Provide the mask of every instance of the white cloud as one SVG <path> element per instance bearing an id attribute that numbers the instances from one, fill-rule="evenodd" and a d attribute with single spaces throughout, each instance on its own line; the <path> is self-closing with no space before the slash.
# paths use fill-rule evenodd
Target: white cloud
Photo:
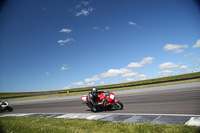
<path id="1" fill-rule="evenodd" d="M 96 27 L 93 27 L 94 30 L 98 30 L 100 28 Z"/>
<path id="2" fill-rule="evenodd" d="M 129 24 L 132 25 L 136 25 L 136 23 L 131 21 L 129 21 Z"/>
<path id="3" fill-rule="evenodd" d="M 127 68 L 123 68 L 119 69 L 110 69 L 106 72 L 102 73 L 98 75 L 96 75 L 91 78 L 86 78 L 84 81 L 84 83 L 88 83 L 101 80 L 102 78 L 115 77 L 120 75 L 122 77 L 131 77 L 133 76 L 140 80 L 145 79 L 146 79 L 146 75 L 135 72 L 134 73 L 131 69 Z M 140 67 L 141 67 L 147 64 L 152 64 L 152 63 L 154 59 L 153 57 L 145 57 L 147 58 L 143 58 L 140 62 L 136 63 L 134 64 L 136 64 Z M 131 63 L 127 66 L 132 67 L 133 67 L 133 63 Z"/>
<path id="4" fill-rule="evenodd" d="M 187 61 L 190 63 L 195 63 L 200 62 L 200 59 L 196 60 Z"/>
<path id="5" fill-rule="evenodd" d="M 152 63 L 154 59 L 153 57 L 145 57 L 147 58 L 143 58 L 140 62 L 131 62 L 127 67 L 135 68 L 142 67 L 147 64 L 152 64 Z"/>
<path id="6" fill-rule="evenodd" d="M 185 65 L 181 65 L 180 68 L 180 70 L 187 70 L 189 68 Z"/>
<path id="7" fill-rule="evenodd" d="M 143 80 L 147 79 L 147 76 L 143 74 L 137 73 L 134 75 L 133 74 L 134 78 L 128 78 L 124 81 L 127 82 L 131 82 L 139 80 Z"/>
<path id="8" fill-rule="evenodd" d="M 127 77 L 126 82 L 130 82 L 137 81 L 133 78 L 128 78 Z"/>
<path id="9" fill-rule="evenodd" d="M 169 51 L 173 51 L 175 53 L 180 53 L 184 52 L 183 48 L 188 48 L 188 45 L 185 44 L 185 45 L 169 44 L 166 44 L 163 48 L 164 50 Z"/>
<path id="10" fill-rule="evenodd" d="M 105 82 L 103 81 L 102 80 L 101 85 L 105 85 Z"/>
<path id="11" fill-rule="evenodd" d="M 70 29 L 64 29 L 60 30 L 60 32 L 70 33 L 72 30 Z"/>
<path id="12" fill-rule="evenodd" d="M 72 83 L 73 86 L 76 86 L 85 85 L 84 82 L 80 81 L 81 82 Z"/>
<path id="13" fill-rule="evenodd" d="M 63 67 L 65 66 L 61 67 L 61 71 L 69 69 L 68 67 Z"/>
<path id="14" fill-rule="evenodd" d="M 193 66 L 189 67 L 193 69 L 200 68 L 200 64 L 193 64 L 191 65 Z"/>
<path id="15" fill-rule="evenodd" d="M 102 79 L 102 78 L 115 77 L 119 76 L 123 77 L 133 77 L 137 80 L 143 80 L 147 78 L 147 76 L 143 74 L 137 73 L 139 72 L 134 72 L 130 69 L 127 67 L 119 69 L 110 69 L 106 72 L 102 73 L 98 75 L 96 75 L 90 78 L 86 78 L 82 83 L 82 81 L 80 82 L 74 83 L 73 82 L 71 86 L 84 85 L 93 85 L 94 83 L 94 81 L 98 81 Z M 137 63 L 142 66 L 143 66 L 147 64 L 152 64 L 152 63 L 154 59 L 153 57 L 145 57 L 147 58 L 143 58 L 140 62 Z M 105 84 L 104 80 L 103 82 L 102 80 L 101 84 Z M 107 81 L 112 79 L 106 79 Z M 130 79 L 132 78 L 128 78 Z"/>
<path id="16" fill-rule="evenodd" d="M 139 67 L 143 67 L 143 65 L 137 62 L 132 62 L 126 67 L 138 68 Z"/>
<path id="17" fill-rule="evenodd" d="M 96 75 L 91 78 L 86 78 L 85 81 L 87 83 L 94 81 L 99 81 L 101 78 L 97 75 Z"/>
<path id="18" fill-rule="evenodd" d="M 183 57 L 187 57 L 192 56 L 195 54 L 193 52 L 188 54 L 183 55 Z"/>
<path id="19" fill-rule="evenodd" d="M 71 89 L 72 85 L 69 85 L 63 88 L 64 89 Z"/>
<path id="20" fill-rule="evenodd" d="M 165 62 L 165 63 L 159 65 L 159 69 L 169 69 L 179 67 L 181 66 L 181 63 L 177 64 L 169 62 Z"/>
<path id="21" fill-rule="evenodd" d="M 162 77 L 164 77 L 172 75 L 173 71 L 169 70 L 163 70 L 162 72 L 158 72 L 158 74 Z"/>
<path id="22" fill-rule="evenodd" d="M 80 15 L 88 16 L 94 9 L 91 7 L 87 8 L 89 9 L 82 9 L 80 12 L 76 13 L 76 16 L 82 16 Z"/>
<path id="23" fill-rule="evenodd" d="M 130 72 L 132 73 L 127 73 L 120 75 L 123 77 L 132 77 L 138 75 L 138 73 L 136 72 Z"/>
<path id="24" fill-rule="evenodd" d="M 86 85 L 91 86 L 95 84 L 94 82 L 91 82 Z"/>
<path id="25" fill-rule="evenodd" d="M 87 6 L 91 3 L 90 2 L 84 1 L 82 2 L 76 6 L 76 9 L 78 9 L 82 6 Z"/>
<path id="26" fill-rule="evenodd" d="M 90 4 L 89 2 L 85 1 L 83 1 L 82 4 L 86 6 Z"/>
<path id="27" fill-rule="evenodd" d="M 145 80 L 147 76 L 143 74 L 139 74 L 138 76 L 137 74 L 137 78 L 140 80 Z"/>
<path id="28" fill-rule="evenodd" d="M 72 41 L 74 41 L 74 39 L 72 38 L 68 38 L 65 40 L 58 40 L 58 42 L 61 46 Z"/>
<path id="29" fill-rule="evenodd" d="M 48 72 L 46 72 L 46 75 L 50 75 L 50 73 Z"/>
<path id="30" fill-rule="evenodd" d="M 129 21 L 128 24 L 134 26 L 138 28 L 142 28 L 134 22 L 133 21 Z"/>
<path id="31" fill-rule="evenodd" d="M 107 30 L 111 29 L 110 28 L 110 26 L 108 26 L 104 29 Z"/>
<path id="32" fill-rule="evenodd" d="M 143 80 L 147 79 L 147 76 L 143 74 L 137 72 L 133 72 L 131 73 L 127 73 L 120 76 L 125 77 L 134 77 L 134 81 L 139 80 Z M 126 79 L 130 79 L 132 78 L 128 78 Z M 131 79 L 131 81 L 132 81 L 132 80 Z"/>
<path id="33" fill-rule="evenodd" d="M 114 77 L 120 75 L 118 74 L 123 74 L 132 72 L 132 71 L 126 68 L 123 68 L 119 69 L 109 69 L 107 72 L 100 74 L 100 77 L 104 78 L 109 77 Z"/>
<path id="34" fill-rule="evenodd" d="M 67 66 L 68 65 L 64 65 L 61 67 L 61 71 L 63 71 L 69 69 Z"/>
<path id="35" fill-rule="evenodd" d="M 200 46 L 200 39 L 198 40 L 197 41 L 195 45 L 193 45 L 193 48 L 199 48 Z"/>
<path id="36" fill-rule="evenodd" d="M 106 26 L 105 28 L 95 27 L 97 26 L 93 27 L 93 30 L 98 30 L 103 31 L 110 30 L 110 26 Z"/>
<path id="37" fill-rule="evenodd" d="M 154 59 L 153 57 L 146 57 L 145 59 L 144 57 L 140 63 L 144 65 L 147 64 L 152 64 L 152 63 Z"/>

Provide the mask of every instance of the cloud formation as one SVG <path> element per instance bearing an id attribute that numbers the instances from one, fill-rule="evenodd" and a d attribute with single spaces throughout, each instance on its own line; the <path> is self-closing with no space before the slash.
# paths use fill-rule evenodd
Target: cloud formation
<path id="1" fill-rule="evenodd" d="M 68 38 L 65 40 L 58 40 L 58 42 L 61 46 L 65 45 L 65 44 L 70 42 L 75 40 L 72 38 Z"/>
<path id="2" fill-rule="evenodd" d="M 190 63 L 196 63 L 200 62 L 200 59 L 196 60 L 187 61 Z"/>
<path id="3" fill-rule="evenodd" d="M 64 29 L 60 30 L 60 32 L 70 33 L 72 30 L 70 29 Z"/>
<path id="4" fill-rule="evenodd" d="M 168 69 L 180 67 L 182 64 L 182 63 L 177 64 L 175 63 L 170 62 L 166 62 L 164 63 L 163 63 L 159 65 L 159 69 Z"/>
<path id="5" fill-rule="evenodd" d="M 67 88 L 75 86 L 90 85 L 94 85 L 95 83 L 95 81 L 99 81 L 104 78 L 115 77 L 119 76 L 124 77 L 135 77 L 133 78 L 127 78 L 127 80 L 125 82 L 129 81 L 142 80 L 146 79 L 147 77 L 146 75 L 136 72 L 135 73 L 132 69 L 131 71 L 131 67 L 134 67 L 130 65 L 131 63 L 127 66 L 130 66 L 128 67 L 117 69 L 110 69 L 106 72 L 102 73 L 98 75 L 96 75 L 90 78 L 86 78 L 82 83 L 82 81 L 74 83 L 71 83 L 73 84 L 66 87 L 64 88 Z M 145 57 L 147 58 L 143 58 L 140 62 L 135 62 L 137 63 L 142 67 L 147 64 L 152 64 L 152 63 L 154 59 L 153 57 Z M 103 81 L 101 81 L 101 84 L 105 84 L 105 82 Z"/>
<path id="6" fill-rule="evenodd" d="M 189 69 L 188 66 L 184 65 L 181 64 L 183 63 L 177 63 L 179 64 L 168 62 L 162 64 L 158 67 L 163 70 L 162 72 L 158 72 L 159 76 L 162 77 L 171 76 L 176 69 L 173 68 L 177 68 L 184 73 Z M 171 70 L 166 70 L 169 69 Z"/>
<path id="7" fill-rule="evenodd" d="M 86 9 L 85 8 L 80 11 L 81 12 L 76 13 L 76 16 L 82 16 L 80 15 L 88 16 L 94 9 L 91 7 L 90 7 Z"/>
<path id="8" fill-rule="evenodd" d="M 119 76 L 117 75 L 129 73 L 131 72 L 131 70 L 126 68 L 122 68 L 120 69 L 109 69 L 107 72 L 100 74 L 101 79 L 102 78 L 113 77 Z"/>
<path id="9" fill-rule="evenodd" d="M 199 38 L 194 46 L 193 44 L 193 48 L 199 48 L 200 46 L 200 40 Z"/>
<path id="10" fill-rule="evenodd" d="M 92 7 L 87 6 L 91 3 L 87 1 L 83 1 L 81 2 L 79 3 L 81 4 L 76 5 L 75 8 L 69 10 L 71 13 L 73 11 L 75 14 L 75 16 L 88 16 L 92 11 L 93 13 L 94 8 Z"/>
<path id="11" fill-rule="evenodd" d="M 85 83 L 81 81 L 81 82 L 72 83 L 73 86 L 76 86 L 85 85 Z"/>
<path id="12" fill-rule="evenodd" d="M 191 52 L 191 53 L 183 55 L 183 57 L 189 57 L 194 56 L 195 53 Z"/>
<path id="13" fill-rule="evenodd" d="M 60 70 L 63 71 L 69 69 L 67 66 L 68 65 L 63 65 Z"/>
<path id="14" fill-rule="evenodd" d="M 171 44 L 166 44 L 163 48 L 164 50 L 169 51 L 173 51 L 175 53 L 181 53 L 185 51 L 182 49 L 187 48 L 188 48 L 188 45 L 184 44 L 186 45 Z"/>
<path id="15" fill-rule="evenodd" d="M 138 74 L 138 72 L 129 72 L 131 73 L 127 73 L 120 75 L 123 77 L 131 77 L 139 75 Z"/>
<path id="16" fill-rule="evenodd" d="M 93 27 L 94 30 L 98 30 L 100 28 L 96 27 Z"/>
<path id="17" fill-rule="evenodd" d="M 44 73 L 47 75 L 50 75 L 50 73 L 48 72 Z"/>
<path id="18" fill-rule="evenodd" d="M 82 2 L 76 6 L 76 9 L 78 9 L 82 7 L 82 6 L 86 6 L 90 4 L 90 2 L 84 1 Z"/>
<path id="19" fill-rule="evenodd" d="M 101 78 L 97 75 L 96 75 L 91 78 L 86 78 L 85 81 L 87 83 L 94 81 L 99 81 Z"/>
<path id="20" fill-rule="evenodd" d="M 187 70 L 189 68 L 185 65 L 182 65 L 180 66 L 180 70 L 184 71 L 182 70 Z"/>
<path id="21" fill-rule="evenodd" d="M 110 26 L 106 26 L 105 28 L 101 28 L 96 26 L 91 29 L 95 30 L 99 30 L 103 31 L 110 30 Z"/>
<path id="22" fill-rule="evenodd" d="M 134 26 L 138 28 L 142 28 L 134 22 L 133 21 L 129 21 L 128 24 L 132 26 Z"/>
<path id="23" fill-rule="evenodd" d="M 95 84 L 94 82 L 91 82 L 87 84 L 87 86 L 91 86 Z"/>
<path id="24" fill-rule="evenodd" d="M 154 59 L 153 57 L 145 57 L 147 58 L 143 58 L 140 62 L 132 62 L 126 67 L 135 68 L 142 67 L 147 64 L 152 64 L 152 63 Z"/>
<path id="25" fill-rule="evenodd" d="M 171 70 L 163 70 L 162 72 L 158 72 L 158 74 L 161 76 L 159 77 L 164 77 L 172 75 L 173 71 Z"/>

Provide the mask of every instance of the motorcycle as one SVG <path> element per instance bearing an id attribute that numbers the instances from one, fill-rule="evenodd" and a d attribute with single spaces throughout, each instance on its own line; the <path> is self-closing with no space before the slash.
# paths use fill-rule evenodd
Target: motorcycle
<path id="1" fill-rule="evenodd" d="M 95 101 L 100 102 L 105 98 L 107 99 L 105 104 L 101 105 L 100 105 L 94 109 L 88 101 L 87 95 L 84 95 L 80 98 L 82 99 L 82 103 L 87 105 L 93 112 L 95 112 L 99 110 L 113 109 L 118 110 L 123 109 L 123 105 L 119 100 L 115 99 L 115 96 L 113 92 L 109 92 L 105 93 L 100 93 L 96 99 L 95 100 Z"/>
<path id="2" fill-rule="evenodd" d="M 13 111 L 13 108 L 12 107 L 8 105 L 8 102 L 2 101 L 0 101 L 0 111 Z"/>

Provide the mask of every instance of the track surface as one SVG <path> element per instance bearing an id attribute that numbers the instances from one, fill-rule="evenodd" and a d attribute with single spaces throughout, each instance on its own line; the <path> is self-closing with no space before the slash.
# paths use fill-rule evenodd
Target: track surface
<path id="1" fill-rule="evenodd" d="M 140 92 L 132 91 L 132 93 L 124 94 L 122 93 L 120 94 L 116 92 L 115 95 L 117 99 L 121 101 L 124 105 L 124 110 L 104 111 L 98 113 L 131 113 L 154 114 L 185 114 L 200 115 L 200 86 L 190 87 L 182 85 L 184 87 L 180 87 L 177 89 L 176 87 L 172 89 L 162 89 L 154 91 L 142 91 Z M 15 109 L 14 110 L 13 112 L 3 112 L 6 113 L 91 113 L 91 112 L 87 106 L 81 103 L 81 97 L 76 97 L 71 99 L 51 100 L 41 102 L 37 102 L 18 104 L 13 104 L 12 102 L 11 106 Z"/>

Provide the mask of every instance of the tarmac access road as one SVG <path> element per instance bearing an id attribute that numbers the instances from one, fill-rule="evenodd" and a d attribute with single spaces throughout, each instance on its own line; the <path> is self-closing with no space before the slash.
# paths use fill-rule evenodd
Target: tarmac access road
<path id="1" fill-rule="evenodd" d="M 173 85 L 161 87 L 157 87 L 140 89 L 135 90 L 123 91 L 114 92 L 116 99 L 120 100 L 124 105 L 124 110 L 103 111 L 98 113 L 120 113 L 124 114 L 128 113 L 145 114 L 181 114 L 200 115 L 200 82 L 196 82 L 194 83 L 190 83 L 177 85 Z M 90 109 L 86 105 L 82 104 L 81 96 L 72 96 L 70 97 L 56 98 L 38 99 L 34 100 L 16 101 L 10 102 L 10 105 L 14 108 L 14 112 L 5 112 L 0 114 L 17 113 L 91 113 Z"/>

